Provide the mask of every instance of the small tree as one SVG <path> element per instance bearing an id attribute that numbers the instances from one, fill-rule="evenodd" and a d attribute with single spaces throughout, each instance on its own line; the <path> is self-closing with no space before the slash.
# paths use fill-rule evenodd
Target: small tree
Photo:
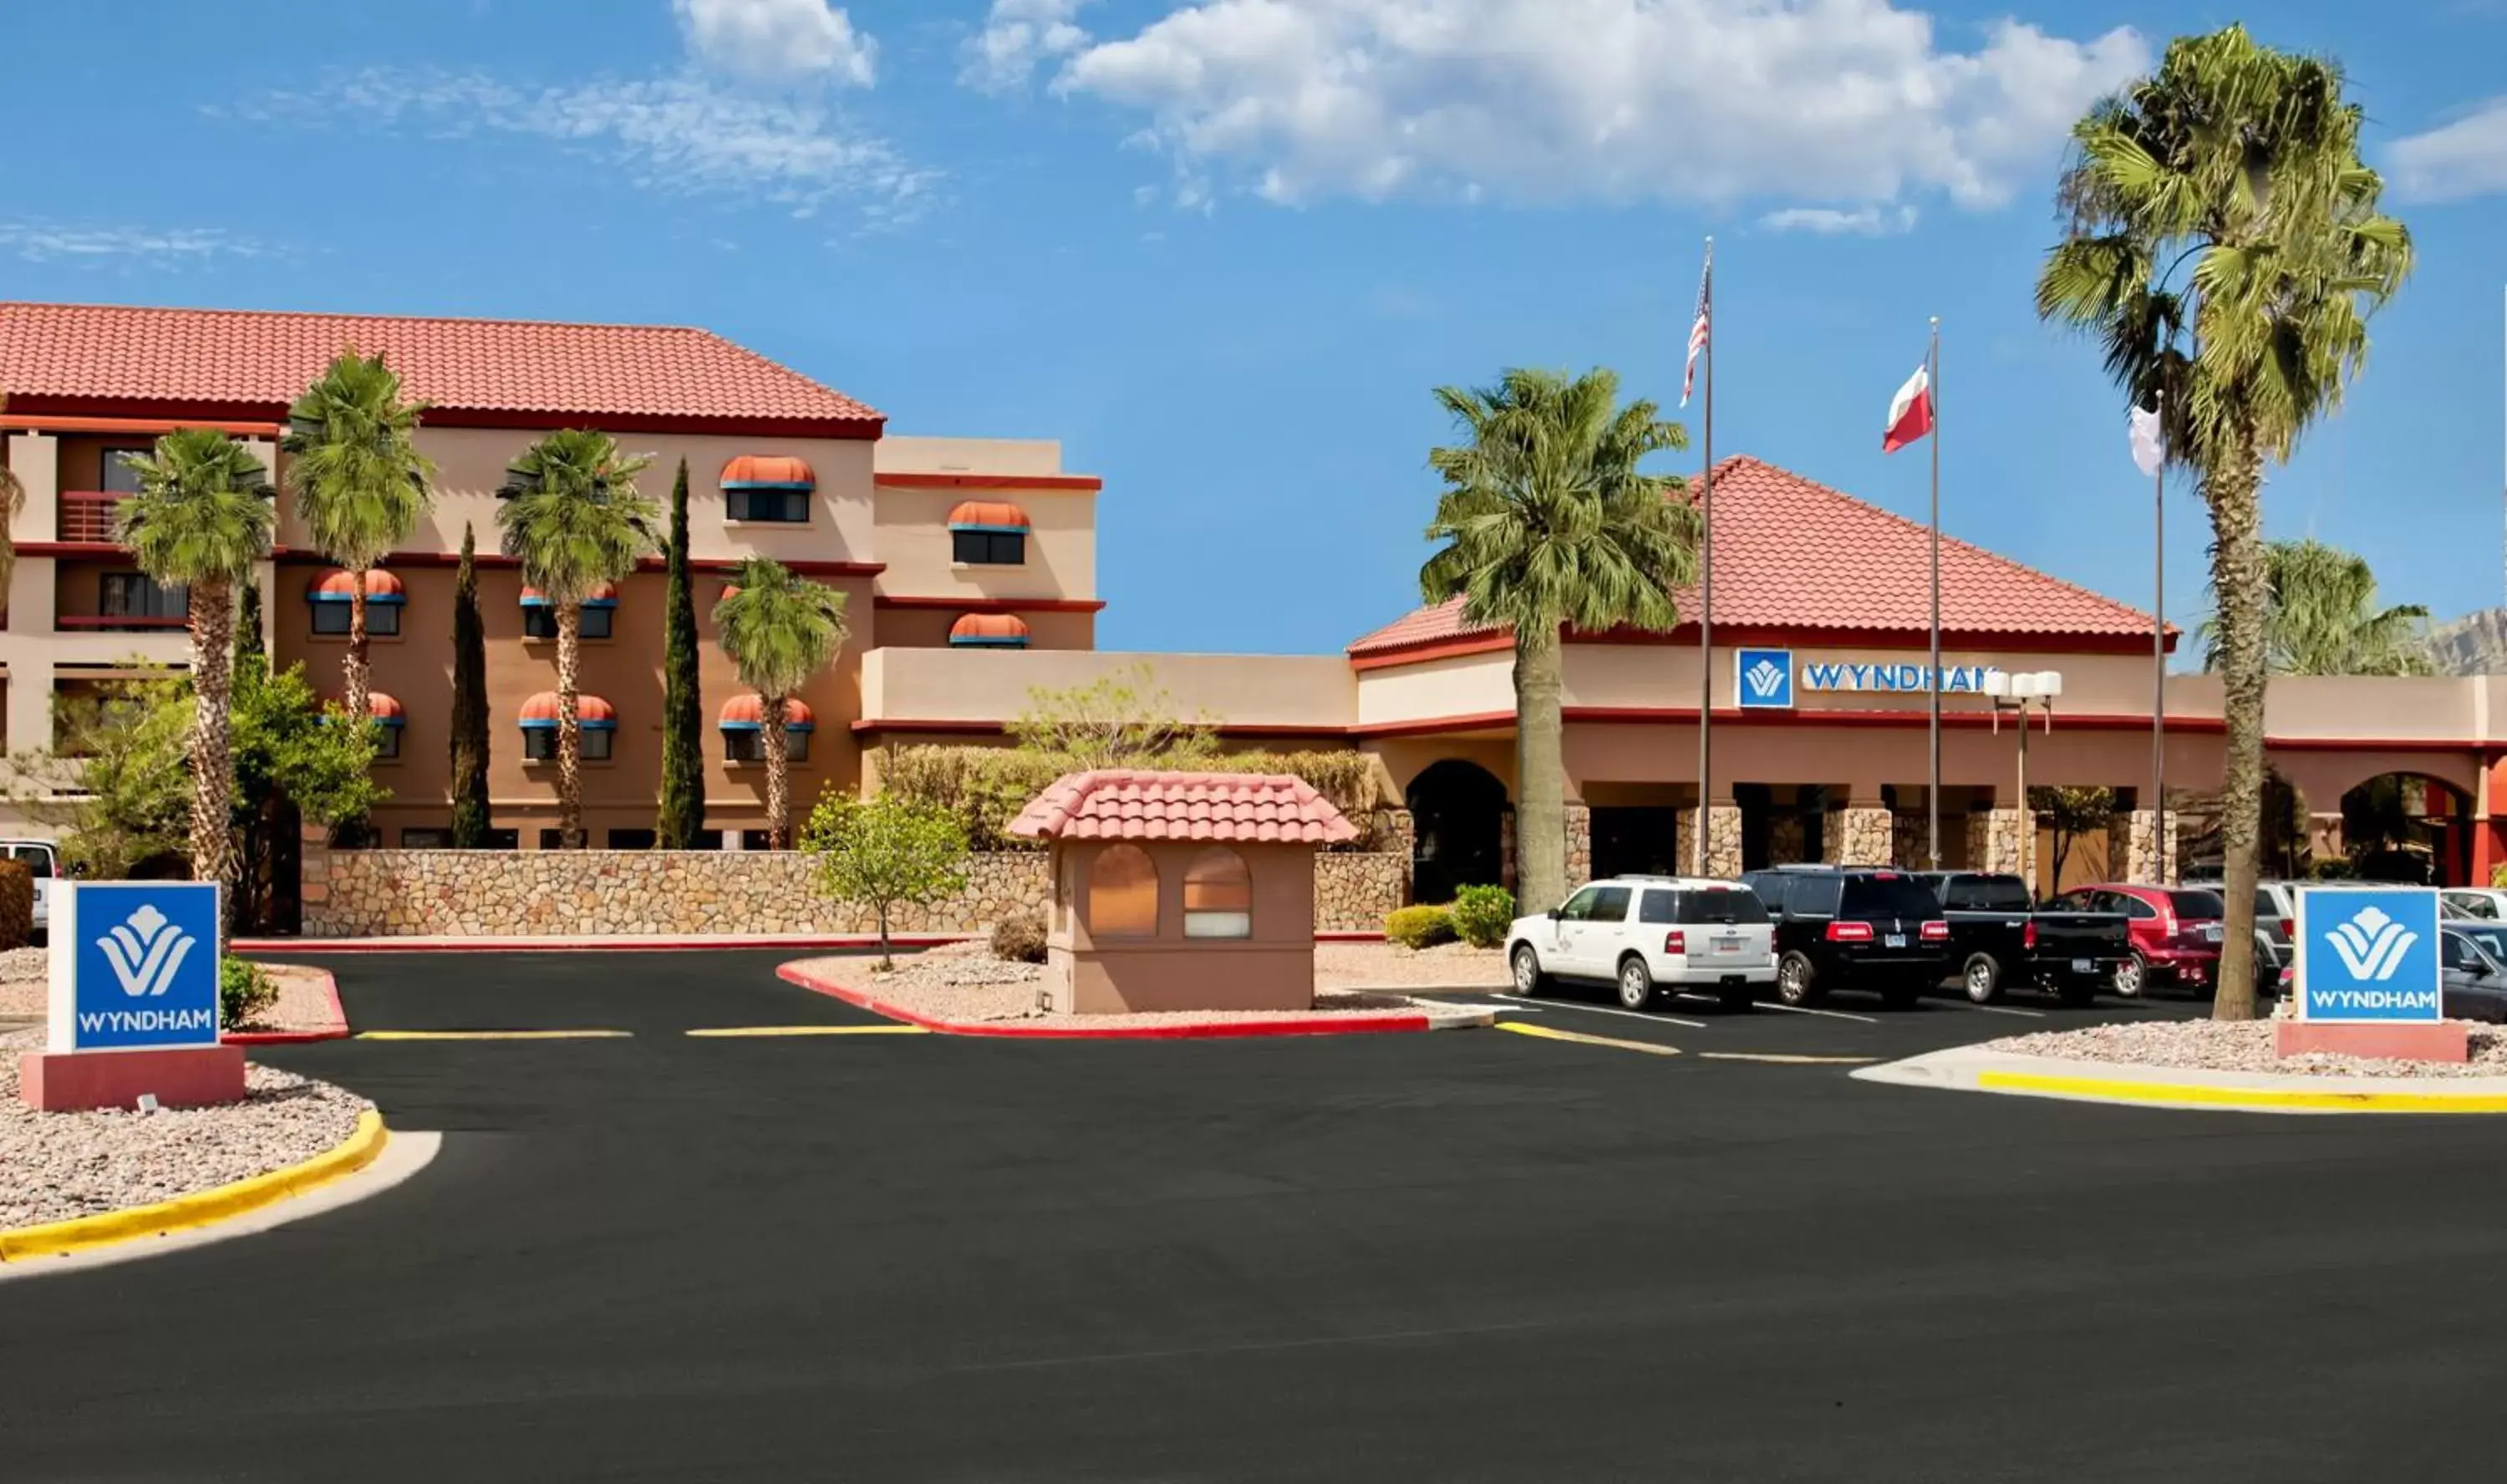
<path id="1" fill-rule="evenodd" d="M 452 782 L 452 843 L 454 849 L 475 850 L 487 847 L 491 825 L 489 798 L 490 744 L 484 631 L 477 591 L 474 530 L 465 524 L 454 596 L 451 757 Z"/>
<path id="2" fill-rule="evenodd" d="M 820 798 L 804 832 L 803 848 L 818 856 L 820 888 L 839 903 L 866 907 L 875 912 L 883 971 L 893 968 L 890 932 L 891 910 L 898 905 L 926 906 L 964 888 L 967 849 L 963 828 L 947 812 L 886 794 L 868 804 L 831 793 Z"/>
<path id="3" fill-rule="evenodd" d="M 1070 771 L 1105 768 L 1190 768 L 1206 762 L 1217 750 L 1215 729 L 1206 721 L 1181 719 L 1175 697 L 1155 685 L 1151 667 L 1144 663 L 1108 674 L 1088 685 L 1064 689 L 1031 688 L 1028 708 L 1008 729 L 1022 748 L 1061 759 Z"/>
<path id="4" fill-rule="evenodd" d="M 686 459 L 679 461 L 671 496 L 665 612 L 663 755 L 656 833 L 657 849 L 680 851 L 699 849 L 706 810 L 702 702 L 699 675 L 699 639 L 689 565 L 689 473 Z"/>
<path id="5" fill-rule="evenodd" d="M 2042 786 L 2029 789 L 2029 811 L 2048 824 L 2053 836 L 2053 879 L 2058 891 L 2069 853 L 2080 836 L 2107 829 L 2116 812 L 2116 795 L 2112 789 L 2101 787 Z"/>

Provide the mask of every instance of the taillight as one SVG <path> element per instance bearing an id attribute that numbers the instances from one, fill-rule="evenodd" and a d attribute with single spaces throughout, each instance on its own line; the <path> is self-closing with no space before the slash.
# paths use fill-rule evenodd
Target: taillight
<path id="1" fill-rule="evenodd" d="M 2038 926 L 2031 921 L 2023 924 L 2022 943 L 2024 950 L 2034 951 L 2038 944 Z"/>
<path id="2" fill-rule="evenodd" d="M 1837 921 L 1832 921 L 1826 927 L 1824 936 L 1828 941 L 1844 943 L 1855 942 L 1871 942 L 1874 936 L 1873 929 L 1868 923 Z"/>
<path id="3" fill-rule="evenodd" d="M 1950 936 L 1949 925 L 1945 921 L 1935 920 L 1923 922 L 1920 928 L 1920 940 L 1926 942 L 1947 942 Z"/>
<path id="4" fill-rule="evenodd" d="M 1685 934 L 1682 930 L 1671 930 L 1665 934 L 1662 951 L 1665 955 L 1686 955 Z"/>

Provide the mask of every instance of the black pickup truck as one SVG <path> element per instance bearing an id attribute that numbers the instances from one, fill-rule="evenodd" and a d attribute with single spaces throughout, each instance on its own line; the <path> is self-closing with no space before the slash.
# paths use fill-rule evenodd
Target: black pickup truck
<path id="1" fill-rule="evenodd" d="M 2088 1005 L 2130 956 L 2129 927 L 2123 914 L 2051 911 L 2036 907 L 2022 880 L 2015 875 L 1963 872 L 1918 873 L 1942 900 L 1951 932 L 1952 961 L 1966 995 L 1977 1004 L 1995 1002 L 2009 986 L 2036 987 L 2053 993 L 2067 1005 Z"/>

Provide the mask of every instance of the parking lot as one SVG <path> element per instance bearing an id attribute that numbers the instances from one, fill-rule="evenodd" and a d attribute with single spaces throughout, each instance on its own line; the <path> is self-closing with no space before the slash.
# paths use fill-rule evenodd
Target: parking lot
<path id="1" fill-rule="evenodd" d="M 1853 1062 L 2106 1017 L 2201 1013 L 2192 1002 L 2068 1011 L 2020 995 L 1994 1011 L 1941 998 L 1900 1013 L 1841 993 L 1818 1015 L 1680 1003 L 1634 1017 L 1591 995 L 1508 1008 L 1503 1019 L 1545 1031 L 1189 1042 L 1029 1044 L 895 1033 L 692 1037 L 722 1028 L 879 1029 L 874 1018 L 773 979 L 774 953 L 345 957 L 331 960 L 360 1032 L 606 1033 L 561 1039 L 359 1039 L 269 1054 L 376 1097 L 395 1127 L 446 1131 L 437 1162 L 406 1185 L 308 1222 L 135 1264 L 0 1285 L 0 1328 L 15 1350 L 5 1473 L 15 1477 L 1050 1480 L 1310 1479 L 2491 1479 L 2507 1205 L 2496 1179 L 2507 1129 L 2484 1119 L 2308 1119 L 2162 1112 L 1877 1087 L 1849 1079 Z"/>

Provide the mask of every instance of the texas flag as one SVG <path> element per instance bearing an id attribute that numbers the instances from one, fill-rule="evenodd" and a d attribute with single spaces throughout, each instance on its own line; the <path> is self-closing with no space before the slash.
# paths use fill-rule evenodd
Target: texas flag
<path id="1" fill-rule="evenodd" d="M 1897 392 L 1890 407 L 1883 445 L 1884 453 L 1893 452 L 1924 437 L 1932 431 L 1934 422 L 1931 391 L 1926 368 L 1920 366 Z"/>

